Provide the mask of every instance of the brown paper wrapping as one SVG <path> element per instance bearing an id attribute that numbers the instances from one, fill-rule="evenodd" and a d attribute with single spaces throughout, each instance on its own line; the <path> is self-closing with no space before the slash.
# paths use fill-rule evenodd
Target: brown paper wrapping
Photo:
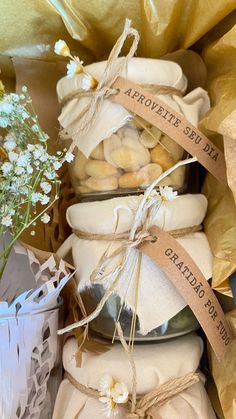
<path id="1" fill-rule="evenodd" d="M 207 131 L 208 135 L 212 135 L 218 145 L 223 146 L 222 137 L 214 135 L 214 133 L 219 133 L 224 135 L 224 143 L 227 171 L 228 183 L 232 191 L 228 188 L 226 189 L 213 180 L 208 174 L 203 191 L 207 196 L 209 200 L 209 206 L 208 215 L 205 222 L 206 232 L 215 256 L 213 270 L 213 287 L 219 291 L 227 295 L 231 294 L 227 279 L 230 274 L 236 270 L 236 214 L 235 203 L 233 198 L 236 194 L 235 176 L 236 172 L 236 159 L 235 136 L 236 121 L 234 118 L 236 106 L 236 29 L 236 25 L 225 34 L 211 44 L 205 47 L 203 54 L 209 73 L 208 86 L 213 105 L 212 109 L 203 120 L 201 126 Z"/>
<path id="2" fill-rule="evenodd" d="M 221 408 L 217 408 L 217 403 L 214 406 L 220 419 L 236 419 L 236 355 L 236 340 L 234 340 L 225 356 L 224 361 L 218 362 L 212 350 L 211 351 L 209 347 L 209 353 L 210 367 L 214 378 L 219 399 Z M 233 332 L 236 338 L 236 310 L 232 310 L 227 316 Z"/>
<path id="3" fill-rule="evenodd" d="M 0 66 L 2 70 L 1 77 L 9 90 L 14 86 L 14 72 L 10 57 L 30 58 L 36 60 L 57 61 L 61 60 L 53 52 L 53 47 L 56 40 L 60 38 L 67 42 L 73 54 L 78 55 L 87 65 L 90 61 L 105 59 L 122 29 L 126 17 L 130 18 L 142 36 L 137 55 L 159 57 L 180 49 L 191 48 L 200 53 L 205 62 L 208 74 L 207 85 L 211 96 L 213 107 L 201 123 L 201 129 L 222 150 L 224 141 L 229 188 L 219 184 L 211 175 L 207 176 L 203 190 L 209 200 L 209 209 L 205 225 L 206 231 L 214 254 L 213 287 L 226 295 L 231 295 L 227 278 L 236 268 L 236 212 L 235 208 L 236 186 L 236 151 L 235 141 L 236 77 L 236 25 L 235 0 L 210 1 L 200 0 L 191 1 L 173 0 L 164 1 L 160 0 L 126 0 L 111 0 L 107 1 L 95 0 L 36 0 L 22 0 L 18 2 L 11 0 L 0 1 L 0 30 Z M 64 171 L 64 194 L 53 209 L 53 221 L 50 226 L 40 226 L 35 238 L 25 234 L 24 240 L 36 247 L 49 251 L 56 250 L 67 234 L 63 219 L 66 208 L 73 200 L 67 173 Z M 225 419 L 234 419 L 236 415 L 234 398 L 236 382 L 236 347 L 233 343 L 224 364 L 219 364 L 212 355 L 211 366 Z M 196 56 L 188 60 L 189 53 L 183 51 L 179 54 L 174 53 L 172 58 L 182 65 L 186 74 L 193 75 L 192 67 L 197 70 L 189 85 L 196 87 L 196 76 L 200 75 L 199 85 L 204 85 L 206 77 L 204 66 Z M 232 312 L 230 316 L 236 331 L 236 314 Z M 49 126 L 45 121 L 45 128 L 55 133 L 55 125 Z M 56 112 L 52 118 L 55 123 Z M 46 91 L 44 101 L 47 103 Z M 224 135 L 223 141 L 219 133 Z"/>

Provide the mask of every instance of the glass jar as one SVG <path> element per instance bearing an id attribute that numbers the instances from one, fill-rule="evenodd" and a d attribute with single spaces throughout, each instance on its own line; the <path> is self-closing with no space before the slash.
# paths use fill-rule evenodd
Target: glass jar
<path id="1" fill-rule="evenodd" d="M 95 195 L 97 200 L 111 196 L 141 193 L 149 185 L 162 173 L 187 156 L 187 152 L 172 139 L 140 117 L 131 113 L 121 105 L 113 102 L 109 98 L 103 99 L 91 124 L 87 123 L 85 130 L 81 133 L 79 124 L 88 111 L 91 99 L 90 94 L 80 96 L 80 92 L 84 93 L 83 88 L 83 74 L 69 78 L 63 77 L 57 84 L 58 99 L 62 104 L 62 110 L 59 120 L 70 145 L 71 141 L 76 145 L 76 155 L 74 161 L 70 166 L 72 183 L 76 194 L 85 199 L 92 200 Z M 182 97 L 187 87 L 187 80 L 178 64 L 170 61 L 141 58 L 132 58 L 124 71 L 120 75 L 140 85 L 165 102 L 178 112 L 186 116 L 195 126 L 201 116 L 201 104 L 206 102 L 205 93 L 200 92 L 189 100 Z M 187 173 L 188 169 L 180 167 L 161 182 L 161 185 L 171 186 L 180 193 L 186 192 L 188 184 Z M 92 75 L 96 80 L 100 82 L 108 62 L 104 61 L 85 66 L 86 72 Z M 168 93 L 158 93 L 158 86 L 168 87 Z"/>
<path id="2" fill-rule="evenodd" d="M 123 195 L 140 193 L 165 171 L 186 156 L 187 153 L 176 142 L 143 119 L 135 115 L 131 121 L 110 136 L 99 143 L 87 159 L 82 152 L 78 151 L 70 168 L 72 184 L 76 194 L 80 195 L 85 198 L 94 196 L 99 199 L 99 197 L 111 195 Z M 187 188 L 187 184 L 186 167 L 180 167 L 159 183 L 159 186 L 163 185 L 171 186 L 179 193 L 184 193 Z"/>
<path id="3" fill-rule="evenodd" d="M 62 378 L 61 349 L 61 344 L 60 339 L 57 334 L 57 330 L 62 326 L 62 299 L 60 299 L 56 307 L 49 308 L 48 310 L 40 311 L 34 310 L 28 313 L 6 315 L 0 313 L 0 386 L 1 390 L 0 395 L 0 405 L 1 419 L 51 419 L 57 392 Z"/>
<path id="4" fill-rule="evenodd" d="M 96 333 L 104 337 L 112 340 L 115 332 L 115 321 L 119 320 L 125 339 L 129 340 L 130 336 L 132 319 L 133 316 L 131 311 L 122 306 L 119 296 L 112 294 L 107 301 L 104 306 L 98 317 L 90 323 L 91 330 Z M 137 341 L 149 341 L 154 340 L 155 341 L 172 339 L 192 332 L 196 330 L 200 327 L 196 318 L 190 308 L 187 305 L 186 307 L 165 323 L 154 329 L 144 336 L 139 333 L 139 326 L 138 317 L 136 320 L 136 324 L 134 340 Z M 96 285 L 82 294 L 83 301 L 88 314 L 92 312 L 97 306 L 104 294 L 104 288 L 100 285 Z M 115 334 L 116 339 L 120 338 Z"/>

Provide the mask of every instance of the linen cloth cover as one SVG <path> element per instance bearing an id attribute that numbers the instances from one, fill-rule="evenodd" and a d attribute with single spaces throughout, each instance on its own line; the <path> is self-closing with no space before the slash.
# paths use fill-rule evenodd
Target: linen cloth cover
<path id="1" fill-rule="evenodd" d="M 64 129 L 65 128 L 71 138 L 77 141 L 78 147 L 87 158 L 96 146 L 102 141 L 127 123 L 133 117 L 125 108 L 118 104 L 112 102 L 109 98 L 104 100 L 100 108 L 95 121 L 87 133 L 81 136 L 75 133 L 78 119 L 78 116 L 89 103 L 91 98 L 85 97 L 72 99 L 63 108 L 58 120 Z M 176 63 L 170 61 L 139 58 L 132 58 L 128 64 L 126 69 L 118 74 L 136 83 L 141 84 L 162 85 L 174 87 L 184 94 L 187 87 L 187 80 L 180 66 Z M 199 121 L 210 108 L 210 102 L 207 92 L 203 89 L 199 87 L 182 97 L 175 94 L 158 95 L 158 97 L 174 109 L 184 115 L 195 127 Z M 57 84 L 57 90 L 59 101 L 81 88 L 81 75 L 77 75 L 72 78 L 63 77 Z M 85 69 L 95 77 L 99 82 L 104 72 L 106 65 L 105 61 L 86 66 Z M 117 68 L 118 68 L 124 58 L 117 59 Z"/>
<path id="2" fill-rule="evenodd" d="M 186 374 L 197 371 L 203 348 L 202 339 L 194 334 L 171 341 L 154 345 L 136 345 L 134 351 L 134 358 L 137 374 L 137 395 L 144 395 L 172 378 L 181 377 Z M 63 352 L 63 362 L 65 370 L 71 374 L 79 383 L 94 389 L 98 389 L 100 380 L 104 374 L 111 374 L 117 382 L 122 382 L 126 384 L 130 393 L 132 388 L 132 374 L 127 356 L 122 346 L 118 343 L 114 344 L 107 352 L 96 354 L 88 352 L 83 352 L 82 357 L 81 368 L 76 367 L 75 355 L 78 350 L 76 338 L 69 338 L 66 343 Z M 201 381 L 194 385 L 159 408 L 157 413 L 164 419 L 215 419 L 215 415 L 209 402 L 207 394 L 204 388 L 204 378 L 201 374 Z M 64 379 L 59 390 L 53 415 L 53 419 L 102 419 L 107 417 L 104 411 L 104 406 L 100 401 L 90 398 L 79 391 L 66 379 Z M 127 405 L 119 405 L 115 419 L 123 419 L 128 411 Z"/>
<path id="3" fill-rule="evenodd" d="M 126 306 L 134 311 L 135 303 L 135 297 L 137 281 L 139 281 L 139 293 L 137 311 L 140 327 L 139 332 L 144 335 L 167 321 L 185 307 L 186 303 L 177 290 L 159 266 L 152 261 L 149 257 L 142 254 L 135 248 L 133 248 L 128 259 L 127 268 L 122 274 L 114 292 L 121 297 L 121 301 L 125 301 Z M 142 195 L 113 198 L 108 200 L 76 204 L 67 209 L 67 220 L 72 229 L 78 229 L 86 233 L 104 234 L 121 233 L 129 231 L 134 220 L 134 216 L 142 197 Z M 76 234 L 72 234 L 57 252 L 61 258 L 71 249 L 76 271 L 75 275 L 78 280 L 78 291 L 81 292 L 93 286 L 90 280 L 91 273 L 99 266 L 99 262 L 105 251 L 108 251 L 108 256 L 122 245 L 120 241 L 89 240 L 80 239 Z M 201 224 L 205 216 L 207 208 L 207 199 L 201 194 L 187 194 L 163 203 L 153 219 L 151 225 L 155 225 L 166 231 L 174 230 Z M 196 232 L 177 239 L 194 260 L 207 280 L 212 277 L 212 254 L 206 237 L 203 232 Z M 117 255 L 108 265 L 105 269 L 105 273 L 118 266 L 121 260 L 122 255 Z M 112 279 L 106 279 L 101 282 L 105 290 L 109 288 Z M 137 272 L 139 265 L 139 274 Z"/>

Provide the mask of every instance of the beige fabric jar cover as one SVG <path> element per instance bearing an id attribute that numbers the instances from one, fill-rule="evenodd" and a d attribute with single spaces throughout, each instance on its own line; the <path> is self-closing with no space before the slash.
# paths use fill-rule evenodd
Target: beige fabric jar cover
<path id="1" fill-rule="evenodd" d="M 134 351 L 134 358 L 137 374 L 137 394 L 141 396 L 157 388 L 170 379 L 181 377 L 189 373 L 197 371 L 203 348 L 202 340 L 194 334 L 164 343 L 160 343 L 156 345 L 136 345 Z M 102 377 L 106 374 L 110 374 L 115 381 L 126 385 L 130 394 L 132 390 L 132 374 L 127 356 L 122 346 L 118 343 L 112 345 L 108 351 L 100 354 L 86 352 L 82 353 L 81 367 L 77 367 L 75 356 L 78 348 L 76 339 L 70 338 L 65 344 L 63 352 L 63 362 L 65 370 L 78 382 L 87 387 L 98 390 Z M 166 403 L 157 410 L 158 415 L 163 419 L 215 419 L 215 415 L 210 405 L 204 386 L 204 377 L 201 375 L 201 380 Z M 64 379 L 58 392 L 53 419 L 102 419 L 108 417 L 103 403 L 82 393 L 72 385 L 68 379 Z M 114 415 L 115 419 L 124 419 L 130 408 L 127 404 L 119 404 Z"/>
<path id="2" fill-rule="evenodd" d="M 89 97 L 73 98 L 64 106 L 59 119 L 60 124 L 67 131 L 69 136 L 75 141 L 80 151 L 87 157 L 89 156 L 94 149 L 103 139 L 107 138 L 132 119 L 132 115 L 124 108 L 108 99 L 104 100 L 99 111 L 94 124 L 85 135 L 79 136 L 76 133 L 76 124 L 78 120 L 78 116 L 89 103 Z M 182 71 L 181 67 L 176 63 L 163 60 L 140 58 L 132 58 L 128 64 L 126 69 L 120 75 L 134 82 L 141 84 L 152 84 L 170 86 L 175 88 L 184 94 L 187 86 L 187 80 Z M 207 92 L 201 88 L 197 88 L 183 97 L 173 94 L 158 95 L 161 99 L 177 111 L 181 113 L 195 126 L 203 116 L 210 109 L 210 102 Z M 65 97 L 81 88 L 81 76 L 77 75 L 72 78 L 63 77 L 57 84 L 57 92 L 60 103 Z M 96 80 L 100 80 L 108 62 L 104 61 L 86 66 L 84 69 L 94 76 Z M 119 66 L 119 62 L 122 58 L 117 59 L 117 66 Z"/>
<path id="3" fill-rule="evenodd" d="M 137 309 L 140 328 L 139 332 L 144 335 L 169 320 L 185 307 L 186 303 L 173 285 L 158 265 L 139 252 L 136 248 L 132 248 L 127 263 L 126 273 L 122 273 L 114 292 L 118 294 L 128 307 L 134 311 L 135 305 L 135 295 L 137 280 L 139 284 L 139 299 Z M 142 198 L 141 196 L 133 196 L 114 198 L 110 200 L 75 204 L 67 210 L 67 221 L 73 230 L 79 230 L 86 233 L 99 234 L 125 233 L 131 228 L 137 208 Z M 110 254 L 120 246 L 120 242 L 101 240 L 88 240 L 79 238 L 76 234 L 72 234 L 57 252 L 61 258 L 71 249 L 76 270 L 75 274 L 78 280 L 78 292 L 93 286 L 90 279 L 92 273 L 98 265 L 103 255 L 106 251 Z M 150 226 L 155 225 L 167 231 L 200 225 L 205 217 L 207 206 L 207 199 L 202 195 L 188 195 L 177 196 L 174 200 L 164 202 L 153 218 Z M 210 279 L 212 275 L 212 254 L 206 236 L 203 232 L 196 232 L 177 239 L 193 259 L 202 272 L 206 279 Z M 117 255 L 107 266 L 105 272 L 113 270 L 119 265 L 122 255 Z M 99 281 L 107 290 L 113 279 L 113 277 Z M 141 267 L 137 275 L 137 266 Z"/>

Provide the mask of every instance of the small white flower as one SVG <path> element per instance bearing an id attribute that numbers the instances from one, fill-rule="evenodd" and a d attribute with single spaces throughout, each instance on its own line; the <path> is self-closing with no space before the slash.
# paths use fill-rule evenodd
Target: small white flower
<path id="1" fill-rule="evenodd" d="M 46 182 L 42 182 L 41 181 L 40 186 L 45 194 L 47 194 L 51 191 L 52 187 L 50 183 Z"/>
<path id="2" fill-rule="evenodd" d="M 31 236 L 35 236 L 36 233 L 33 229 L 30 233 Z"/>
<path id="3" fill-rule="evenodd" d="M 60 161 L 55 161 L 53 164 L 53 166 L 55 170 L 59 170 L 61 168 L 62 164 Z"/>
<path id="4" fill-rule="evenodd" d="M 49 140 L 50 136 L 49 138 L 49 135 L 44 132 L 43 135 L 44 136 L 40 138 L 40 141 L 44 142 L 48 140 Z"/>
<path id="5" fill-rule="evenodd" d="M 105 409 L 107 417 L 112 417 L 118 413 L 117 404 L 122 404 L 127 403 L 129 394 L 127 386 L 125 384 L 116 382 L 110 374 L 106 374 L 101 378 L 98 389 L 100 397 L 99 398 L 100 402 L 106 405 L 106 409 Z"/>
<path id="6" fill-rule="evenodd" d="M 10 215 L 7 215 L 3 217 L 1 223 L 3 226 L 8 227 L 12 225 L 12 219 Z"/>
<path id="7" fill-rule="evenodd" d="M 40 201 L 41 201 L 42 197 L 42 194 L 37 192 L 33 192 L 35 193 L 32 193 L 31 198 L 32 203 L 34 204 Z"/>
<path id="8" fill-rule="evenodd" d="M 23 85 L 25 86 L 22 86 L 22 91 L 23 93 L 27 93 L 28 89 L 27 90 L 27 86 Z"/>
<path id="9" fill-rule="evenodd" d="M 38 133 L 39 132 L 39 128 L 37 124 L 34 124 L 31 128 L 33 132 Z"/>
<path id="10" fill-rule="evenodd" d="M 111 398 L 107 398 L 103 397 L 104 398 L 99 398 L 99 401 L 105 404 L 105 409 L 102 409 L 107 418 L 114 418 L 118 413 L 117 404 L 113 402 Z"/>
<path id="11" fill-rule="evenodd" d="M 29 155 L 25 153 L 21 153 L 18 158 L 17 164 L 18 166 L 27 167 L 27 166 L 29 162 Z"/>
<path id="12" fill-rule="evenodd" d="M 50 216 L 46 213 L 45 212 L 41 218 L 41 221 L 45 224 L 47 224 L 50 220 Z"/>
<path id="13" fill-rule="evenodd" d="M 15 210 L 11 207 L 8 206 L 10 205 L 2 205 L 0 209 L 0 213 L 3 214 L 7 212 L 7 213 L 9 216 L 13 216 L 15 214 Z"/>
<path id="14" fill-rule="evenodd" d="M 114 379 L 111 374 L 104 374 L 102 378 L 100 380 L 98 390 L 101 396 L 106 395 L 107 395 L 107 392 L 112 389 L 115 383 Z"/>
<path id="15" fill-rule="evenodd" d="M 42 155 L 42 151 L 38 149 L 37 149 L 34 151 L 33 152 L 34 159 L 39 159 Z"/>
<path id="16" fill-rule="evenodd" d="M 65 162 L 66 160 L 69 164 L 70 163 L 74 160 L 74 156 L 73 153 L 69 152 L 66 153 L 64 159 L 65 157 Z"/>
<path id="17" fill-rule="evenodd" d="M 78 74 L 83 73 L 83 68 L 82 63 L 84 62 L 80 61 L 76 62 L 72 60 L 71 59 L 69 64 L 67 64 L 67 76 L 68 78 L 72 78 L 74 75 Z"/>
<path id="18" fill-rule="evenodd" d="M 12 208 L 8 207 L 8 215 L 12 216 L 15 215 L 15 210 Z"/>
<path id="19" fill-rule="evenodd" d="M 16 166 L 14 170 L 16 175 L 20 175 L 24 173 L 24 168 L 22 167 Z"/>
<path id="20" fill-rule="evenodd" d="M 0 117 L 0 127 L 5 128 L 8 126 L 9 122 L 9 120 L 5 117 Z"/>
<path id="21" fill-rule="evenodd" d="M 175 199 L 177 195 L 177 192 L 172 190 L 174 189 L 173 188 L 168 186 L 160 186 L 160 194 L 163 202 L 164 201 L 170 201 Z"/>
<path id="22" fill-rule="evenodd" d="M 0 101 L 0 113 L 11 114 L 13 110 L 13 105 L 9 102 L 7 98 Z"/>
<path id="23" fill-rule="evenodd" d="M 12 132 L 9 132 L 4 139 L 4 146 L 5 150 L 9 151 L 13 151 L 16 147 L 16 143 L 15 138 L 11 133 Z"/>
<path id="24" fill-rule="evenodd" d="M 24 111 L 21 113 L 21 116 L 23 120 L 28 119 L 30 115 L 29 114 L 28 112 Z"/>
<path id="25" fill-rule="evenodd" d="M 16 147 L 16 142 L 12 140 L 7 140 L 9 141 L 5 141 L 4 144 L 4 149 L 8 151 L 13 151 Z"/>
<path id="26" fill-rule="evenodd" d="M 18 159 L 19 155 L 16 153 L 12 151 L 8 153 L 8 155 L 10 162 L 16 162 Z"/>
<path id="27" fill-rule="evenodd" d="M 49 157 L 47 153 L 45 152 L 43 152 L 39 158 L 40 161 L 44 163 L 45 162 L 47 161 Z"/>
<path id="28" fill-rule="evenodd" d="M 48 203 L 50 199 L 47 195 L 42 195 L 42 196 L 40 200 L 41 204 L 44 205 L 48 204 Z"/>
<path id="29" fill-rule="evenodd" d="M 28 144 L 27 146 L 27 150 L 31 152 L 35 150 L 35 145 L 31 144 Z"/>
<path id="30" fill-rule="evenodd" d="M 83 75 L 81 86 L 83 90 L 88 91 L 94 87 L 94 78 L 90 75 L 84 74 L 84 77 Z"/>
<path id="31" fill-rule="evenodd" d="M 56 172 L 51 170 L 49 171 L 50 170 L 44 172 L 45 177 L 49 180 L 52 180 L 56 178 Z"/>
<path id="32" fill-rule="evenodd" d="M 118 404 L 127 403 L 129 395 L 128 389 L 126 385 L 123 383 L 116 383 L 114 387 L 112 388 L 111 392 L 111 396 L 114 402 Z"/>
<path id="33" fill-rule="evenodd" d="M 57 55 L 61 55 L 65 57 L 70 56 L 70 50 L 65 41 L 63 40 L 58 40 L 55 44 L 54 49 L 54 51 Z"/>
<path id="34" fill-rule="evenodd" d="M 12 163 L 6 162 L 4 163 L 3 164 L 1 168 L 2 172 L 5 176 L 9 174 L 12 170 L 13 166 Z"/>
<path id="35" fill-rule="evenodd" d="M 31 165 L 27 165 L 26 170 L 28 174 L 32 174 L 33 172 L 33 167 Z"/>

